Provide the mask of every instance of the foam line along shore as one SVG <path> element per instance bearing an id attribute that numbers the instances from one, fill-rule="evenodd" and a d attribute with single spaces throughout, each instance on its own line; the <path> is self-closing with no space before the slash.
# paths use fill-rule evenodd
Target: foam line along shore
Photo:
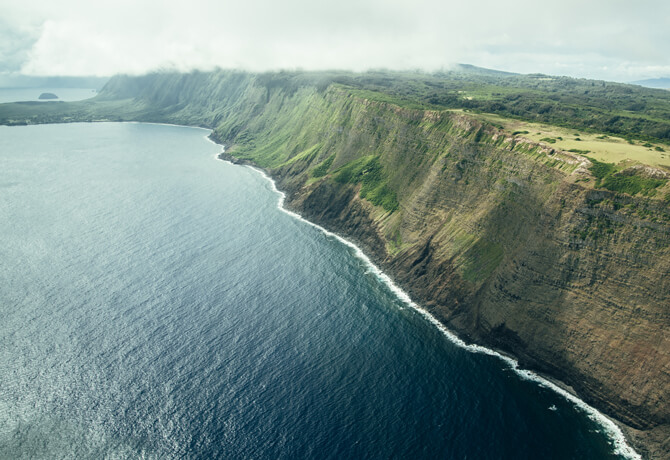
<path id="1" fill-rule="evenodd" d="M 629 445 L 620 427 L 612 420 L 582 400 L 576 395 L 547 379 L 529 370 L 520 368 L 516 360 L 497 351 L 475 344 L 468 344 L 447 328 L 425 309 L 413 301 L 407 293 L 392 280 L 389 276 L 376 266 L 364 252 L 354 243 L 306 219 L 299 214 L 284 207 L 286 194 L 278 189 L 274 180 L 264 171 L 250 164 L 243 164 L 258 173 L 269 182 L 273 192 L 278 194 L 277 206 L 279 210 L 306 224 L 318 229 L 327 236 L 336 239 L 353 250 L 356 257 L 362 261 L 374 275 L 392 291 L 400 300 L 420 314 L 443 333 L 446 338 L 456 345 L 472 353 L 479 353 L 494 356 L 500 359 L 521 378 L 532 381 L 545 388 L 552 390 L 573 404 L 590 418 L 602 426 L 611 442 L 614 453 L 630 459 L 641 460 L 641 456 Z M 225 145 L 223 151 L 216 158 L 234 165 L 225 155 Z"/>

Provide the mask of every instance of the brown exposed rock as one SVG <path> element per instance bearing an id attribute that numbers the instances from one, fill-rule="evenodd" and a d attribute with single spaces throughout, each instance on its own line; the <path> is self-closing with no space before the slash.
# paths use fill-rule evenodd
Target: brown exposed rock
<path id="1" fill-rule="evenodd" d="M 669 458 L 670 446 L 670 209 L 665 201 L 598 190 L 576 179 L 590 175 L 588 159 L 510 136 L 465 114 L 412 110 L 367 100 L 352 101 L 350 96 L 338 107 L 338 94 L 330 95 L 328 109 L 345 111 L 337 129 L 327 126 L 313 136 L 326 147 L 311 160 L 289 161 L 268 171 L 287 194 L 287 206 L 313 221 L 359 244 L 365 252 L 419 303 L 463 338 L 510 353 L 524 366 L 563 381 L 584 400 L 622 423 L 638 449 L 650 458 Z M 315 180 L 311 175 L 313 168 L 334 154 L 331 172 L 375 151 L 389 186 L 398 195 L 399 209 L 390 212 L 358 196 L 360 185 L 336 182 L 330 173 Z"/>

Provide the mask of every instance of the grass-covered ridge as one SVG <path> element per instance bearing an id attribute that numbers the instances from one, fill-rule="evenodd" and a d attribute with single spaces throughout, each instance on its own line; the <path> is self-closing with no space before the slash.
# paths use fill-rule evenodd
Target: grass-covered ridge
<path id="1" fill-rule="evenodd" d="M 606 177 L 603 183 L 603 187 L 609 190 L 632 195 L 640 193 L 647 196 L 653 190 L 666 184 L 668 180 L 643 177 L 636 175 L 617 174 Z"/>
<path id="2" fill-rule="evenodd" d="M 611 191 L 633 195 L 640 193 L 644 195 L 653 195 L 655 189 L 663 186 L 667 183 L 667 179 L 662 178 L 646 177 L 637 173 L 638 172 L 630 168 L 621 170 L 615 164 L 602 162 L 591 159 L 592 165 L 589 169 L 597 181 L 595 187 L 602 187 Z"/>
<path id="3" fill-rule="evenodd" d="M 227 154 L 263 167 L 286 193 L 286 204 L 307 218 L 355 241 L 402 286 L 446 324 L 476 340 L 537 361 L 539 368 L 554 369 L 571 385 L 595 385 L 576 389 L 637 426 L 652 426 L 669 420 L 663 383 L 667 381 L 667 357 L 663 345 L 669 300 L 667 281 L 670 241 L 668 140 L 670 93 L 597 81 L 464 71 L 433 74 L 413 72 L 279 72 L 260 74 L 233 71 L 117 77 L 93 100 L 71 103 L 0 104 L 0 122 L 8 124 L 75 121 L 128 120 L 189 124 L 213 128 L 212 137 L 225 145 Z"/>
<path id="4" fill-rule="evenodd" d="M 597 186 L 630 194 L 646 193 L 663 185 L 663 180 L 615 171 L 599 177 L 599 164 L 627 161 L 668 168 L 670 157 L 666 150 L 665 128 L 670 134 L 670 94 L 662 91 L 596 81 L 508 74 L 465 68 L 460 71 L 437 73 L 371 71 L 364 73 L 336 72 L 274 72 L 258 74 L 236 71 L 194 72 L 187 74 L 157 73 L 139 77 L 115 76 L 94 99 L 77 103 L 0 104 L 0 122 L 16 124 L 62 121 L 135 120 L 193 124 L 214 128 L 216 138 L 225 143 L 230 154 L 269 169 L 291 167 L 295 170 L 309 169 L 310 181 L 327 180 L 347 164 L 369 154 L 377 158 L 367 178 L 361 176 L 360 196 L 388 211 L 396 211 L 406 188 L 412 189 L 412 174 L 402 174 L 438 157 L 449 139 L 464 137 L 478 144 L 507 148 L 569 174 L 580 164 L 560 152 L 591 159 Z M 598 123 L 602 114 L 611 114 L 612 123 Z M 612 126 L 628 126 L 618 138 L 612 133 L 622 131 Z M 549 98 L 551 109 L 537 105 Z M 560 126 L 537 123 L 550 120 Z"/>
<path id="5" fill-rule="evenodd" d="M 313 169 L 312 174 L 313 177 L 318 178 L 322 177 L 326 175 L 333 162 L 335 158 L 335 154 L 332 154 L 325 160 L 315 168 Z"/>
<path id="6" fill-rule="evenodd" d="M 601 185 L 602 181 L 616 172 L 616 167 L 613 163 L 609 163 L 601 162 L 596 160 L 592 160 L 592 165 L 589 169 L 595 178 L 596 180 L 596 187 L 599 187 Z"/>
<path id="7" fill-rule="evenodd" d="M 348 86 L 364 97 L 412 108 L 466 109 L 528 121 L 545 123 L 592 132 L 601 132 L 615 135 L 670 143 L 670 92 L 611 82 L 542 75 L 519 75 L 500 73 L 479 73 L 461 70 L 431 74 L 393 73 L 380 71 L 350 76 L 339 76 L 335 81 L 340 84 Z"/>
<path id="8" fill-rule="evenodd" d="M 112 78 L 95 99 L 98 102 L 124 99 L 142 103 L 156 115 L 171 119 L 177 112 L 182 119 L 205 122 L 212 128 L 224 120 L 239 101 L 255 94 L 259 103 L 269 101 L 273 95 L 280 92 L 290 97 L 302 89 L 310 87 L 321 93 L 334 86 L 347 89 L 356 96 L 413 109 L 463 109 L 527 121 L 551 124 L 586 132 L 597 132 L 670 145 L 670 91 L 602 81 L 540 75 L 518 75 L 463 66 L 451 71 L 434 73 L 377 71 L 358 73 L 339 71 L 305 72 L 271 72 L 258 74 L 236 71 L 192 72 L 188 74 L 156 73 L 139 77 L 119 76 Z M 24 123 L 26 114 L 34 113 L 14 106 L 0 111 L 0 118 Z M 38 115 L 32 122 L 46 121 Z M 89 104 L 80 103 L 71 107 L 85 107 Z M 16 112 L 14 117 L 7 110 Z"/>
<path id="9" fill-rule="evenodd" d="M 388 187 L 383 169 L 377 157 L 372 156 L 368 156 L 352 162 L 344 166 L 337 171 L 334 176 L 334 180 L 341 183 L 360 184 L 360 196 L 366 199 L 376 206 L 381 206 L 387 211 L 392 212 L 396 210 L 399 204 L 396 193 Z"/>

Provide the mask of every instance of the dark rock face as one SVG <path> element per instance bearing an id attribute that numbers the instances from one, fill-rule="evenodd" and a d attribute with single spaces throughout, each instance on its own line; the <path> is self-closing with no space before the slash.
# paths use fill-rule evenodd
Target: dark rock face
<path id="1" fill-rule="evenodd" d="M 323 182 L 309 191 L 301 190 L 291 196 L 288 206 L 293 209 L 297 210 L 306 218 L 327 228 L 336 229 L 338 233 L 345 235 L 359 245 L 365 252 L 378 260 L 384 256 L 384 240 L 375 230 L 375 223 L 370 217 L 367 208 L 368 204 L 359 198 L 356 189 L 352 186 L 344 186 L 327 182 Z"/>
<path id="2" fill-rule="evenodd" d="M 587 209 L 614 222 L 636 219 L 622 213 L 598 209 L 588 191 L 572 185 L 561 186 L 559 193 L 543 203 L 520 195 L 506 212 L 494 217 L 495 211 L 489 214 L 505 253 L 501 262 L 486 279 L 470 281 L 463 276 L 463 264 L 450 246 L 453 235 L 438 224 L 424 222 L 416 244 L 395 254 L 389 254 L 383 224 L 375 219 L 373 206 L 359 198 L 353 186 L 325 182 L 294 190 L 289 205 L 307 218 L 355 241 L 418 302 L 463 338 L 511 353 L 524 366 L 560 379 L 574 388 L 582 398 L 606 413 L 643 432 L 637 440 L 655 438 L 648 453 L 654 458 L 663 458 L 668 446 L 666 433 L 670 419 L 666 400 L 670 386 L 670 377 L 667 370 L 670 362 L 669 319 L 670 227 L 665 223 L 654 231 L 639 225 L 622 225 L 606 237 L 580 237 L 585 228 L 594 225 L 582 210 Z M 461 209 L 462 221 L 466 222 L 475 209 Z M 607 199 L 615 199 L 614 194 L 606 193 Z M 560 205 L 561 200 L 569 200 L 569 204 Z M 423 210 L 428 216 L 434 209 Z"/>
<path id="3" fill-rule="evenodd" d="M 670 372 L 670 208 L 660 200 L 623 195 L 582 185 L 575 180 L 582 175 L 575 167 L 564 169 L 525 154 L 517 142 L 504 143 L 471 120 L 455 117 L 449 135 L 436 140 L 434 134 L 405 124 L 403 117 L 422 117 L 392 108 L 377 120 L 378 126 L 402 128 L 402 142 L 392 143 L 393 131 L 375 137 L 386 145 L 379 158 L 400 198 L 400 208 L 390 214 L 359 196 L 360 185 L 336 182 L 330 177 L 310 178 L 311 169 L 335 152 L 334 167 L 355 160 L 350 147 L 353 139 L 375 151 L 374 135 L 350 134 L 341 147 L 334 141 L 329 150 L 309 161 L 295 161 L 267 170 L 288 195 L 287 205 L 309 219 L 356 242 L 366 253 L 418 302 L 461 337 L 510 353 L 524 366 L 556 377 L 574 388 L 583 399 L 636 430 L 650 456 L 662 458 L 668 452 Z M 421 137 L 435 149 L 446 153 L 441 156 L 408 159 L 408 142 Z M 543 153 L 554 160 L 560 152 Z"/>
<path id="4" fill-rule="evenodd" d="M 414 109 L 360 97 L 339 86 L 317 89 L 306 84 L 282 86 L 283 77 L 224 72 L 219 74 L 162 75 L 118 78 L 111 82 L 96 103 L 12 104 L 6 123 L 107 120 L 135 120 L 213 126 L 212 138 L 228 147 L 224 159 L 264 168 L 287 194 L 287 205 L 305 217 L 357 243 L 387 273 L 419 303 L 462 338 L 506 351 L 526 366 L 562 380 L 596 408 L 627 424 L 639 450 L 651 458 L 670 458 L 670 206 L 670 183 L 656 190 L 656 196 L 632 196 L 595 188 L 588 159 L 497 130 L 465 113 Z M 381 195 L 396 197 L 398 207 L 386 208 L 374 200 Z M 375 175 L 364 192 L 366 172 Z M 34 118 L 32 105 L 39 106 L 40 115 Z M 121 108 L 116 99 L 132 100 Z M 340 174 L 349 167 L 350 178 Z"/>

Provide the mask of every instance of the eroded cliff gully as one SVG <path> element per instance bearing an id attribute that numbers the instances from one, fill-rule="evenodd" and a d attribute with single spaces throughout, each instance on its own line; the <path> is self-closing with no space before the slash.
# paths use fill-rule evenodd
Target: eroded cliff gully
<path id="1" fill-rule="evenodd" d="M 670 341 L 668 336 L 670 296 L 670 212 L 667 202 L 647 197 L 635 197 L 594 188 L 587 159 L 511 136 L 461 113 L 413 110 L 352 98 L 334 91 L 321 98 L 321 110 L 336 111 L 314 133 L 305 134 L 305 127 L 296 127 L 289 137 L 296 140 L 285 157 L 273 164 L 251 154 L 236 155 L 235 136 L 223 143 L 232 144 L 232 156 L 261 164 L 288 195 L 287 206 L 309 219 L 356 242 L 420 304 L 463 338 L 507 352 L 525 366 L 561 380 L 594 406 L 632 428 L 627 431 L 649 457 L 663 457 L 669 450 Z M 341 172 L 370 156 L 380 163 L 383 175 L 371 186 L 395 193 L 397 207 L 385 207 L 364 198 L 365 175 L 377 169 L 369 159 L 353 179 Z"/>

